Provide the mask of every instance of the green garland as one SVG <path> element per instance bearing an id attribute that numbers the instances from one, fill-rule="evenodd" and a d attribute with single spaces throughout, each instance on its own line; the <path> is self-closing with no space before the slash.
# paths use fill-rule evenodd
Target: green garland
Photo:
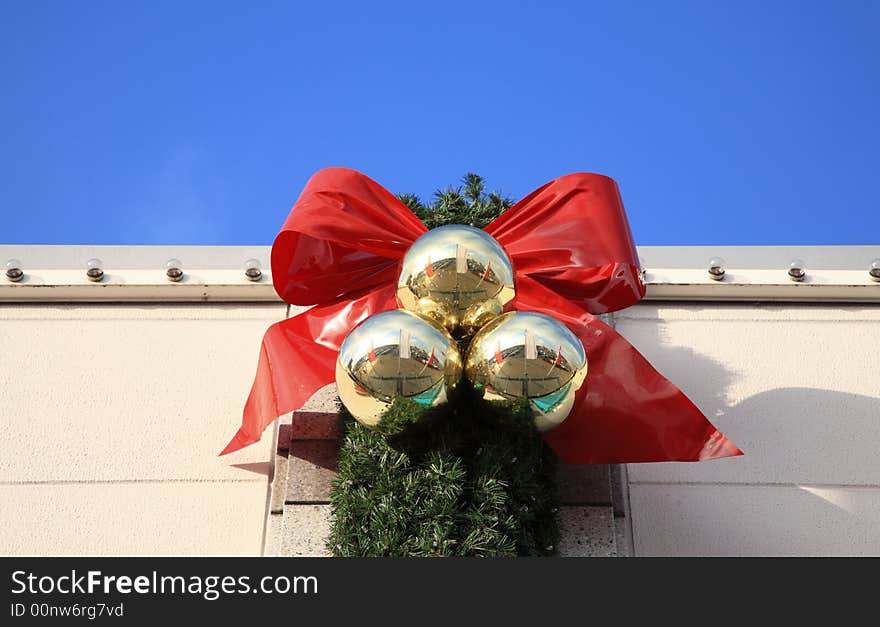
<path id="1" fill-rule="evenodd" d="M 464 380 L 445 405 L 428 409 L 402 397 L 393 402 L 376 428 L 368 428 L 356 422 L 343 407 L 340 412 L 340 444 L 337 475 L 331 488 L 332 524 L 326 546 L 335 556 L 530 556 L 555 554 L 558 541 L 556 477 L 556 458 L 534 427 L 528 402 L 488 402 L 479 397 Z M 468 173 L 461 188 L 438 191 L 431 205 L 425 206 L 413 195 L 399 196 L 430 227 L 454 222 L 483 227 L 512 203 L 500 194 L 485 194 L 481 177 Z"/>

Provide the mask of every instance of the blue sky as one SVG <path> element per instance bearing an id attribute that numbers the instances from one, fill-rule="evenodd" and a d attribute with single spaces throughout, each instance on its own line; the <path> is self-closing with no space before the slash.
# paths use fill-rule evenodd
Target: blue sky
<path id="1" fill-rule="evenodd" d="M 518 198 L 552 178 L 575 171 L 601 172 L 618 180 L 638 245 L 775 244 L 880 244 L 877 183 L 880 178 L 880 2 L 853 0 L 820 2 L 447 2 L 121 2 L 2 0 L 0 7 L 3 140 L 0 144 L 1 244 L 269 244 L 309 175 L 328 165 L 359 169 L 395 192 L 415 192 L 426 197 L 472 170 L 486 176 L 489 187 Z"/>

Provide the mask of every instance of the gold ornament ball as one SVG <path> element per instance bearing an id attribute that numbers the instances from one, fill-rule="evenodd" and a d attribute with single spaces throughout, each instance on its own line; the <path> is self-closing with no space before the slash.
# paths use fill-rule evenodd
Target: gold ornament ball
<path id="1" fill-rule="evenodd" d="M 549 316 L 537 313 L 516 311 L 501 315 L 482 328 L 471 341 L 465 364 L 465 374 L 474 386 L 488 400 L 529 398 L 535 417 L 535 424 L 539 431 L 547 431 L 561 424 L 569 414 L 574 402 L 575 394 L 586 378 L 588 366 L 585 350 L 579 338 L 563 324 Z"/>
<path id="2" fill-rule="evenodd" d="M 348 411 L 361 423 L 368 426 L 376 425 L 384 412 L 396 397 L 403 396 L 425 406 L 435 406 L 447 401 L 447 392 L 455 387 L 461 377 L 463 366 L 456 342 L 442 326 L 405 310 L 393 310 L 370 316 L 352 330 L 342 343 L 337 361 L 335 376 L 339 396 Z"/>
<path id="3" fill-rule="evenodd" d="M 467 338 L 502 312 L 503 308 L 515 295 L 513 266 L 502 246 L 484 230 L 464 225 L 447 225 L 430 230 L 415 241 L 404 257 L 398 283 L 398 297 L 403 307 L 433 320 L 458 336 Z"/>

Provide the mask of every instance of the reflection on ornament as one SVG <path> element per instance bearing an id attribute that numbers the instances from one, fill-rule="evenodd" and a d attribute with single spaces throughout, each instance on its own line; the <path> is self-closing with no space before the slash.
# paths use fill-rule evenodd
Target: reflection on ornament
<path id="1" fill-rule="evenodd" d="M 435 406 L 446 401 L 448 391 L 456 386 L 462 374 L 462 360 L 455 341 L 444 328 L 431 321 L 403 309 L 379 313 L 368 318 L 352 330 L 342 343 L 336 365 L 336 382 L 340 398 L 347 409 L 360 422 L 368 426 L 377 424 L 390 403 L 398 396 L 407 397 L 425 406 Z"/>
<path id="2" fill-rule="evenodd" d="M 404 308 L 430 318 L 458 335 L 469 336 L 502 312 L 504 306 L 514 298 L 513 266 L 506 253 L 499 243 L 483 230 L 463 225 L 447 225 L 430 230 L 415 241 L 404 257 L 398 284 L 398 297 Z"/>
<path id="3" fill-rule="evenodd" d="M 475 387 L 488 400 L 528 398 L 534 411 L 536 427 L 541 431 L 547 431 L 563 422 L 572 408 L 576 392 L 584 382 L 588 367 L 585 350 L 579 338 L 563 324 L 549 316 L 537 313 L 516 311 L 504 314 L 494 319 L 479 331 L 470 344 L 465 365 L 465 374 Z"/>

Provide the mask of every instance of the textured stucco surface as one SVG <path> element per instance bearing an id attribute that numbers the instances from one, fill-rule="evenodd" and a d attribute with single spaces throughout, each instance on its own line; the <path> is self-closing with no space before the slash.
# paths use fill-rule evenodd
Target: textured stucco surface
<path id="1" fill-rule="evenodd" d="M 108 484 L 85 481 L 68 484 L 0 485 L 0 501 L 3 505 L 0 555 L 99 556 L 259 556 L 262 549 L 266 486 L 254 481 L 230 482 L 177 482 L 169 480 L 140 483 L 126 482 Z"/>
<path id="2" fill-rule="evenodd" d="M 284 304 L 78 305 L 0 305 L 0 555 L 256 555 L 261 553 L 296 555 L 323 554 L 329 512 L 325 495 L 291 496 L 293 488 L 310 489 L 304 467 L 326 479 L 329 464 L 314 454 L 290 460 L 289 444 L 276 456 L 274 431 L 270 427 L 259 444 L 220 459 L 216 455 L 238 426 L 265 328 L 286 315 Z M 670 304 L 649 301 L 614 315 L 614 325 L 746 452 L 746 456 L 698 464 L 629 464 L 626 470 L 635 555 L 880 555 L 880 467 L 875 453 L 880 436 L 880 306 L 731 304 Z M 560 478 L 564 500 L 574 507 L 565 510 L 563 554 L 620 555 L 629 535 L 624 519 L 612 518 L 605 494 L 607 468 L 565 469 Z M 335 434 L 306 415 L 292 426 L 289 414 L 281 420 L 282 439 L 331 439 Z M 304 408 L 312 412 L 333 412 L 335 391 L 328 385 Z M 273 458 L 279 463 L 267 534 L 267 501 Z"/>
<path id="3" fill-rule="evenodd" d="M 875 488 L 708 484 L 677 485 L 671 484 L 635 484 L 630 487 L 633 503 L 632 521 L 635 528 L 634 538 L 637 555 L 699 556 L 855 556 L 880 554 L 880 489 Z"/>
<path id="4" fill-rule="evenodd" d="M 253 375 L 263 331 L 286 314 L 284 304 L 144 305 L 45 305 L 0 305 L 0 414 L 0 493 L 0 554 L 95 555 L 260 555 L 274 442 L 271 428 L 260 443 L 219 459 L 218 453 L 237 428 Z"/>
<path id="5" fill-rule="evenodd" d="M 880 343 L 880 306 L 679 304 L 644 303 L 614 315 L 617 328 L 665 375 L 680 387 L 722 431 L 746 452 L 745 456 L 700 463 L 628 464 L 635 551 L 637 555 L 676 555 L 707 554 L 730 555 L 822 554 L 880 555 L 880 467 L 876 452 L 880 434 Z"/>

